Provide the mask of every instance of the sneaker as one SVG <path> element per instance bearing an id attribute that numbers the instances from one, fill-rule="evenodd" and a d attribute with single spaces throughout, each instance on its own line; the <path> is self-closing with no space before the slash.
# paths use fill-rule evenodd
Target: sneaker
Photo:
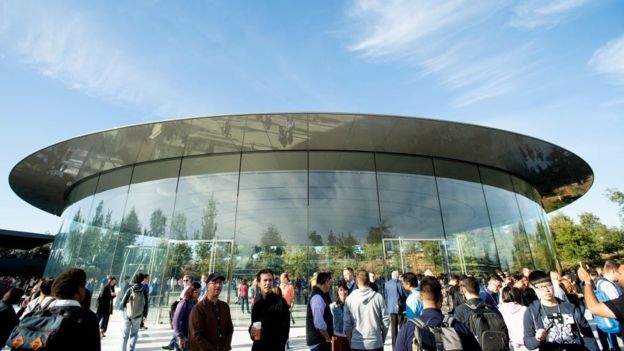
<path id="1" fill-rule="evenodd" d="M 161 346 L 161 349 L 166 350 L 174 350 L 174 347 L 173 347 L 169 345 L 164 345 L 166 346 Z"/>

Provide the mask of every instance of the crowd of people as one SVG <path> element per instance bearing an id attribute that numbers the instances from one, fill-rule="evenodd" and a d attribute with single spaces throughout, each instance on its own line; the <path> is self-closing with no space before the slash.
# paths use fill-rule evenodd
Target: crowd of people
<path id="1" fill-rule="evenodd" d="M 526 268 L 517 274 L 499 272 L 479 276 L 467 275 L 435 276 L 430 270 L 422 274 L 391 272 L 391 279 L 380 284 L 373 272 L 344 268 L 341 277 L 334 279 L 330 272 L 317 272 L 306 283 L 306 346 L 313 351 L 382 350 L 389 331 L 393 350 L 405 351 L 420 350 L 598 350 L 619 350 L 624 316 L 624 266 L 608 260 L 599 270 L 581 266 L 576 272 L 545 272 Z M 0 306 L 0 341 L 14 349 L 27 345 L 57 350 L 76 349 L 100 350 L 101 338 L 105 337 L 116 297 L 124 319 L 121 350 L 134 350 L 148 311 L 153 283 L 147 274 L 137 273 L 130 282 L 125 279 L 118 296 L 116 277 L 109 275 L 98 291 L 95 313 L 90 308 L 91 297 L 85 272 L 80 269 L 71 269 L 52 279 L 33 278 L 22 281 L 9 277 L 0 278 L 0 286 L 3 296 Z M 163 349 L 190 350 L 229 350 L 234 330 L 229 304 L 219 299 L 227 277 L 215 271 L 194 282 L 189 274 L 181 278 L 182 292 L 171 307 L 172 339 Z M 286 273 L 276 276 L 272 269 L 261 269 L 251 282 L 242 278 L 235 288 L 242 313 L 250 313 L 248 330 L 252 351 L 287 349 L 295 297 L 302 292 L 301 286 Z M 595 316 L 598 335 L 597 341 L 585 316 L 585 309 Z M 33 329 L 33 325 L 57 326 L 54 333 Z"/>

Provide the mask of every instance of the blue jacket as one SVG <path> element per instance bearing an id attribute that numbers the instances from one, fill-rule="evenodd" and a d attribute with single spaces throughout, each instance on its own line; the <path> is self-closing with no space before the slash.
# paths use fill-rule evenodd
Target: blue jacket
<path id="1" fill-rule="evenodd" d="M 407 321 L 402 326 L 397 336 L 395 351 L 412 351 L 413 340 L 414 336 L 415 327 L 414 323 Z M 462 341 L 463 350 L 469 350 L 480 351 L 481 348 L 474 336 L 465 325 L 457 320 L 456 319 L 452 326 L 458 333 Z M 429 326 L 440 326 L 445 318 L 440 309 L 425 308 L 419 318 L 425 321 Z"/>
<path id="2" fill-rule="evenodd" d="M 385 283 L 385 289 L 384 287 L 386 302 L 386 313 L 390 314 L 394 314 L 398 313 L 398 306 L 397 306 L 399 295 L 405 296 L 405 292 L 399 280 L 392 279 Z"/>
<path id="3" fill-rule="evenodd" d="M 524 326 L 524 343 L 527 348 L 532 350 L 537 348 L 541 351 L 548 350 L 585 350 L 598 351 L 599 349 L 590 326 L 587 321 L 576 306 L 568 302 L 557 299 L 565 322 L 565 315 L 572 316 L 572 320 L 569 329 L 576 337 L 577 343 L 573 344 L 558 344 L 544 341 L 540 343 L 535 339 L 536 330 L 544 328 L 543 318 L 544 318 L 544 310 L 541 306 L 541 302 L 537 300 L 530 304 L 525 313 L 523 322 Z"/>

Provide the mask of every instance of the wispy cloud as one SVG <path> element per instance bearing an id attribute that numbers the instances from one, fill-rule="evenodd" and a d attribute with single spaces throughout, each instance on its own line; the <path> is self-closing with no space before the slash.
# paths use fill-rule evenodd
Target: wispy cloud
<path id="1" fill-rule="evenodd" d="M 491 15 L 502 10 L 506 4 L 485 1 L 471 2 L 457 0 L 448 2 L 430 1 L 409 1 L 395 0 L 390 2 L 386 1 L 374 1 L 356 2 L 348 15 L 355 23 L 355 41 L 347 48 L 368 58 L 379 60 L 401 60 L 415 65 L 421 74 L 434 76 L 440 84 L 454 93 L 453 106 L 464 106 L 509 93 L 520 86 L 525 79 L 530 76 L 537 66 L 533 48 L 531 42 L 518 46 L 508 46 L 500 43 L 498 33 L 487 26 L 479 26 L 489 20 Z"/>
<path id="2" fill-rule="evenodd" d="M 349 46 L 350 50 L 361 52 L 367 56 L 378 57 L 422 51 L 427 51 L 426 47 L 417 48 L 415 44 L 435 35 L 448 34 L 450 27 L 458 31 L 483 14 L 492 11 L 493 6 L 487 1 L 468 4 L 462 0 L 457 0 L 445 2 L 433 1 L 414 1 L 398 0 L 386 1 L 372 0 L 355 2 L 353 7 L 349 11 L 349 16 L 355 20 L 357 29 L 362 32 L 353 44 Z"/>
<path id="3" fill-rule="evenodd" d="M 561 0 L 549 1 L 537 0 L 525 0 L 514 8 L 514 15 L 510 22 L 510 26 L 528 29 L 534 29 L 540 27 L 554 27 L 570 16 L 574 15 L 574 11 L 589 3 L 589 0 Z"/>
<path id="4" fill-rule="evenodd" d="M 168 85 L 166 77 L 156 71 L 150 70 L 140 63 L 141 57 L 133 57 L 132 51 L 124 48 L 124 41 L 116 41 L 111 31 L 98 26 L 97 20 L 84 13 L 67 8 L 55 7 L 36 2 L 31 6 L 18 2 L 6 2 L 0 9 L 3 23 L 0 27 L 0 47 L 18 60 L 30 65 L 42 74 L 56 80 L 60 81 L 68 87 L 92 96 L 100 97 L 118 103 L 134 105 L 160 116 L 167 116 L 184 113 L 183 102 L 186 99 Z"/>
<path id="5" fill-rule="evenodd" d="M 591 68 L 600 73 L 609 76 L 614 79 L 615 83 L 624 84 L 624 34 L 618 38 L 609 42 L 595 52 L 588 63 Z"/>

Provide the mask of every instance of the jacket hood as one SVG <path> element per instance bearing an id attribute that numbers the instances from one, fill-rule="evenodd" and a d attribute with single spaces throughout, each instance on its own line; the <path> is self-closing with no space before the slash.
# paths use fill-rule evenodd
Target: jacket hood
<path id="1" fill-rule="evenodd" d="M 142 284 L 136 284 L 132 286 L 132 288 L 133 290 L 138 292 L 139 291 L 143 291 L 143 289 L 144 289 Z"/>
<path id="2" fill-rule="evenodd" d="M 504 303 L 500 305 L 499 306 L 499 310 L 502 312 L 507 312 L 511 314 L 515 314 L 520 312 L 524 310 L 524 306 L 521 305 L 516 303 L 510 302 L 508 303 Z"/>
<path id="3" fill-rule="evenodd" d="M 361 302 L 361 303 L 366 304 L 367 304 L 372 300 L 376 293 L 376 292 L 369 287 L 368 288 L 362 289 L 358 289 L 354 290 L 351 294 L 356 294 L 360 296 Z"/>

